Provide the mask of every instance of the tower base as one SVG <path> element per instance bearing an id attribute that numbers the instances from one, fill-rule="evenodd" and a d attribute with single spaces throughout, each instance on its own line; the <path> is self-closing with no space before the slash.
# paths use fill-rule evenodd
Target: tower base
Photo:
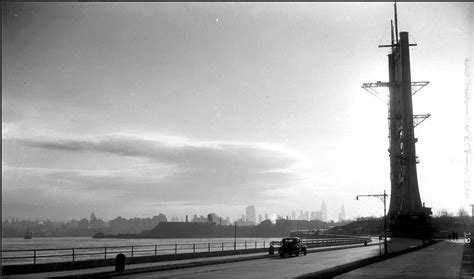
<path id="1" fill-rule="evenodd" d="M 392 237 L 396 237 L 417 238 L 421 239 L 430 240 L 432 235 L 433 229 L 433 225 L 429 216 L 424 214 L 414 215 L 405 215 L 397 214 L 393 219 L 389 220 L 389 225 Z"/>

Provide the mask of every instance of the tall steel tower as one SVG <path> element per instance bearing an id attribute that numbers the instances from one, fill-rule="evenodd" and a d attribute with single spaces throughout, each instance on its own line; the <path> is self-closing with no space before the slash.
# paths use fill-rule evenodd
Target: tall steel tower
<path id="1" fill-rule="evenodd" d="M 411 79 L 409 47 L 417 44 L 410 44 L 408 32 L 402 32 L 398 33 L 397 10 L 395 2 L 394 8 L 395 26 L 391 22 L 391 45 L 382 45 L 378 47 L 391 47 L 391 52 L 388 56 L 389 82 L 366 83 L 361 86 L 372 94 L 376 93 L 375 88 L 380 87 L 389 87 L 389 116 L 389 149 L 390 165 L 391 195 L 388 215 L 391 233 L 395 236 L 411 236 L 426 237 L 429 232 L 429 216 L 431 212 L 431 208 L 425 208 L 421 201 L 418 184 L 416 164 L 418 163 L 415 146 L 417 139 L 414 134 L 414 128 L 431 115 L 414 115 L 412 96 L 429 83 L 425 81 L 412 83 Z"/>

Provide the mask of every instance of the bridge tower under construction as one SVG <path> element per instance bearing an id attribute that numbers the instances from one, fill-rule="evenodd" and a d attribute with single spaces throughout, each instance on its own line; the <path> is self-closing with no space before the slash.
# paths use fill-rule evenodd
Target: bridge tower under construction
<path id="1" fill-rule="evenodd" d="M 413 115 L 413 95 L 429 83 L 428 81 L 412 82 L 410 68 L 410 47 L 417 45 L 409 43 L 409 35 L 407 31 L 398 33 L 397 12 L 396 2 L 394 8 L 395 25 L 391 22 L 391 44 L 378 46 L 392 48 L 388 58 L 389 82 L 364 83 L 361 87 L 373 94 L 377 94 L 376 87 L 388 87 L 389 91 L 388 103 L 389 109 L 388 115 L 389 123 L 389 149 L 391 190 L 389 211 L 387 216 L 390 230 L 393 236 L 406 237 L 429 237 L 431 229 L 430 221 L 431 209 L 425 207 L 421 200 L 418 183 L 416 167 L 419 161 L 416 154 L 415 143 L 419 140 L 415 137 L 414 128 L 431 115 Z"/>

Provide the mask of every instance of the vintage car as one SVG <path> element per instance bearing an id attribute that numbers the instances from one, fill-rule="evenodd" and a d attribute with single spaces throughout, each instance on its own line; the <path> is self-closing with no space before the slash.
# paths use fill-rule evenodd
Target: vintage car
<path id="1" fill-rule="evenodd" d="M 305 256 L 307 253 L 307 249 L 305 245 L 301 243 L 301 242 L 300 238 L 296 237 L 291 237 L 289 238 L 283 238 L 281 242 L 281 245 L 279 249 L 279 253 L 281 257 L 284 257 L 286 253 L 287 254 L 291 257 L 293 255 L 298 256 L 302 252 Z"/>

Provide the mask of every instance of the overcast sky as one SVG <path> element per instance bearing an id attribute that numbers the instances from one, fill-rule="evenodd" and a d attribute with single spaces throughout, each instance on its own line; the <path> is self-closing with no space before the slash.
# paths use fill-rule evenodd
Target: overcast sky
<path id="1" fill-rule="evenodd" d="M 62 220 L 86 217 L 92 212 L 106 220 L 117 217 L 150 217 L 161 212 L 168 216 L 203 215 L 211 212 L 234 219 L 244 214 L 246 205 L 255 205 L 257 214 L 291 215 L 291 211 L 317 211 L 325 201 L 330 219 L 336 219 L 342 204 L 348 218 L 383 214 L 383 205 L 376 199 L 355 200 L 356 194 L 375 194 L 390 191 L 388 145 L 387 105 L 361 89 L 361 83 L 388 79 L 387 50 L 376 46 L 389 43 L 393 4 L 387 3 L 32 3 L 4 4 L 2 52 L 2 217 Z M 419 184 L 422 201 L 436 212 L 441 209 L 454 211 L 473 202 L 474 190 L 466 199 L 464 187 L 464 129 L 465 59 L 472 55 L 472 3 L 399 3 L 399 31 L 410 31 L 410 39 L 419 46 L 411 48 L 412 80 L 427 80 L 432 83 L 414 96 L 414 114 L 431 113 L 432 117 L 416 128 Z"/>

